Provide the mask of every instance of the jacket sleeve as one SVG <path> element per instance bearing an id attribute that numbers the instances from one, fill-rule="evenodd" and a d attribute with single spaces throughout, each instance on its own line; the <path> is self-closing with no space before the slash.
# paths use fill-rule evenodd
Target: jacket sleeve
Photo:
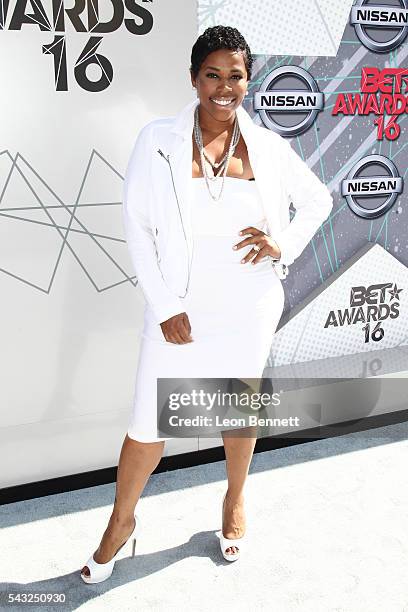
<path id="1" fill-rule="evenodd" d="M 287 227 L 272 236 L 282 252 L 278 262 L 289 266 L 303 251 L 321 225 L 328 217 L 333 205 L 333 199 L 328 189 L 294 150 L 288 141 L 281 137 L 281 142 L 283 191 L 288 199 L 288 207 L 292 201 L 297 213 Z"/>
<path id="2" fill-rule="evenodd" d="M 150 122 L 140 131 L 129 160 L 125 175 L 123 192 L 122 220 L 130 255 L 137 278 L 145 298 L 151 308 L 158 323 L 165 321 L 171 317 L 184 311 L 183 305 L 177 295 L 172 292 L 165 283 L 158 264 L 157 255 L 151 224 L 149 218 L 149 207 L 153 205 L 151 168 L 150 164 L 152 147 L 152 126 Z"/>

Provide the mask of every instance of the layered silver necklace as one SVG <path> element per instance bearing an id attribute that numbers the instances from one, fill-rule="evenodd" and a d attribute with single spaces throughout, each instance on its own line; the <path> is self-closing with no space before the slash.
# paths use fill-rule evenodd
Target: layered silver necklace
<path id="1" fill-rule="evenodd" d="M 211 162 L 204 149 L 201 127 L 199 123 L 199 105 L 197 105 L 194 114 L 194 136 L 200 156 L 202 170 L 210 196 L 215 201 L 219 201 L 221 197 L 224 187 L 225 179 L 230 159 L 234 153 L 236 147 L 239 141 L 241 135 L 237 118 L 235 116 L 233 131 L 230 143 L 227 152 L 219 162 Z M 218 194 L 212 191 L 212 184 L 219 184 L 221 178 L 221 187 L 218 192 Z M 212 175 L 209 175 L 208 168 L 211 167 Z M 214 169 L 219 171 L 217 175 L 214 174 Z"/>

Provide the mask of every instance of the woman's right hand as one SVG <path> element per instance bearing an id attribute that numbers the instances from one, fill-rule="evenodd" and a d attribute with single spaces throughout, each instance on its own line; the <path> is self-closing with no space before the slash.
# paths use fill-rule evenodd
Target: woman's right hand
<path id="1" fill-rule="evenodd" d="M 181 344 L 192 342 L 194 340 L 191 336 L 191 327 L 187 313 L 183 312 L 174 316 L 160 324 L 164 336 L 166 341 L 174 343 Z"/>

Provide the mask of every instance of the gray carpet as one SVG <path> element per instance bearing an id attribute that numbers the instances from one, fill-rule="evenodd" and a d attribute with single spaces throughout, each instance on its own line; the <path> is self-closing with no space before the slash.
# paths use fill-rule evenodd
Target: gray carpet
<path id="1" fill-rule="evenodd" d="M 247 550 L 239 561 L 229 564 L 222 558 L 216 533 L 220 528 L 222 496 L 226 488 L 225 461 L 151 476 L 138 506 L 142 527 L 134 559 L 126 558 L 117 561 L 111 579 L 98 585 L 85 585 L 79 577 L 79 569 L 96 548 L 109 517 L 114 496 L 114 484 L 106 485 L 7 505 L 0 508 L 1 544 L 0 569 L 2 593 L 64 593 L 67 603 L 10 605 L 2 603 L 1 610 L 130 610 L 185 611 L 214 609 L 287 612 L 408 612 L 408 496 L 407 477 L 408 423 L 404 423 L 254 455 L 246 488 Z"/>

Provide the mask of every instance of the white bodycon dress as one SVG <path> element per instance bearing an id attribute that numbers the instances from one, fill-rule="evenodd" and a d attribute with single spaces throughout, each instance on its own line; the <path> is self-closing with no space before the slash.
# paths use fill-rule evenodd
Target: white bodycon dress
<path id="1" fill-rule="evenodd" d="M 193 342 L 182 344 L 168 343 L 146 302 L 131 419 L 127 436 L 142 442 L 154 442 L 171 438 L 157 437 L 157 377 L 180 378 L 261 378 L 269 355 L 272 339 L 284 307 L 284 291 L 280 280 L 268 256 L 254 265 L 249 262 L 242 264 L 241 259 L 251 250 L 250 246 L 235 250 L 231 247 L 248 236 L 239 236 L 239 231 L 249 226 L 254 226 L 264 231 L 266 222 L 261 201 L 255 181 L 226 177 L 222 197 L 218 202 L 213 201 L 207 189 L 205 178 L 193 179 L 192 223 L 194 244 L 189 289 L 182 301 L 190 322 Z"/>

